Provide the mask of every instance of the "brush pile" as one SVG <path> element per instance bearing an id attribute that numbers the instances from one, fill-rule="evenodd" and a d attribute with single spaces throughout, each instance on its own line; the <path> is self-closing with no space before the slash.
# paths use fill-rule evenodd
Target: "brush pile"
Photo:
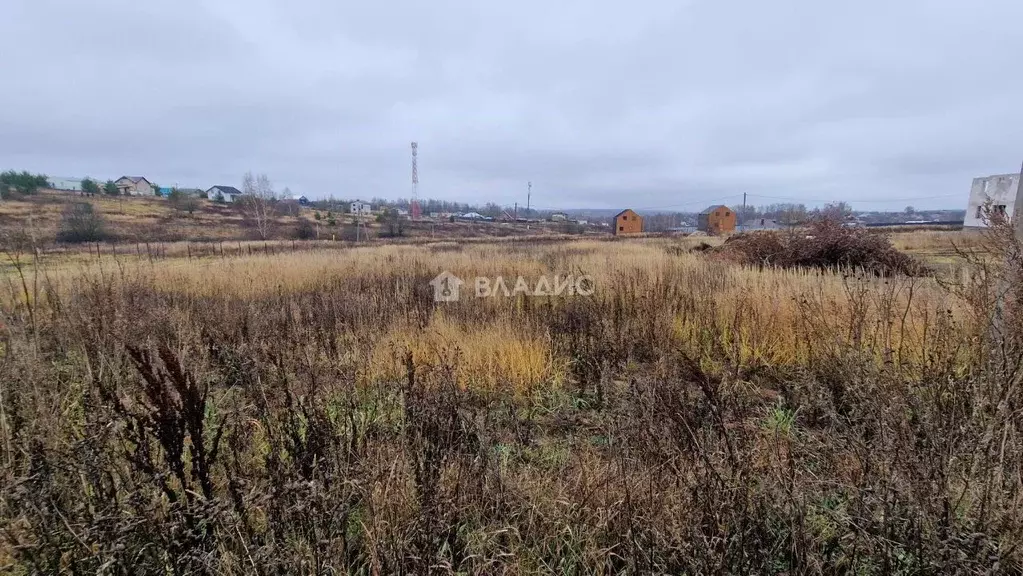
<path id="1" fill-rule="evenodd" d="M 715 255 L 736 262 L 749 265 L 789 268 L 811 268 L 826 269 L 849 268 L 861 269 L 875 274 L 919 276 L 928 273 L 927 268 L 916 260 L 895 248 L 886 235 L 863 228 L 850 228 L 835 220 L 823 220 L 813 223 L 810 228 L 802 231 L 776 232 L 759 231 L 732 236 L 722 245 L 713 251 Z"/>

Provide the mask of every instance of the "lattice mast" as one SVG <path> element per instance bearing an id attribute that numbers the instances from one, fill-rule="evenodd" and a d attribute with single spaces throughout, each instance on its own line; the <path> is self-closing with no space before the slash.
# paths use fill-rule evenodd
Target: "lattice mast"
<path id="1" fill-rule="evenodd" d="M 410 207 L 411 217 L 414 221 L 420 219 L 421 215 L 421 209 L 419 204 L 418 189 L 419 182 L 417 160 L 418 162 L 418 143 L 414 141 L 411 143 L 412 157 L 412 202 Z"/>

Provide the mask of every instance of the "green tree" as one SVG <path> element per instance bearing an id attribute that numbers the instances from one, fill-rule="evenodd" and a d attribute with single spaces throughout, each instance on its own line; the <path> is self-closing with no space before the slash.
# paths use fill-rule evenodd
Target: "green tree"
<path id="1" fill-rule="evenodd" d="M 100 193 L 100 188 L 97 182 L 88 177 L 83 179 L 81 183 L 82 192 L 87 195 L 94 195 Z"/>
<path id="2" fill-rule="evenodd" d="M 18 172 L 11 170 L 0 173 L 0 197 L 6 198 L 12 190 L 20 194 L 30 195 L 35 193 L 40 188 L 49 186 L 47 176 L 39 174 L 34 175 L 26 171 Z"/>
<path id="3" fill-rule="evenodd" d="M 107 180 L 103 187 L 103 192 L 108 195 L 113 196 L 119 195 L 120 191 L 115 182 L 111 180 Z"/>
<path id="4" fill-rule="evenodd" d="M 190 216 L 199 207 L 200 203 L 198 198 L 191 194 L 185 193 L 173 187 L 168 195 L 168 201 L 173 208 L 180 212 L 187 212 Z"/>

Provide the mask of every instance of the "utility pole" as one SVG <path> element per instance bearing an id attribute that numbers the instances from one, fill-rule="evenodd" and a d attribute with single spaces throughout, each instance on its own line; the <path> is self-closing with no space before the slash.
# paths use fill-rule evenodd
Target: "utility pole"
<path id="1" fill-rule="evenodd" d="M 514 207 L 514 220 L 517 221 L 517 202 L 515 202 Z"/>
<path id="2" fill-rule="evenodd" d="M 526 214 L 527 224 L 526 228 L 529 229 L 529 223 L 531 200 L 531 195 L 532 183 L 530 180 L 527 184 L 527 205 Z"/>
<path id="3" fill-rule="evenodd" d="M 743 205 L 742 212 L 741 216 L 742 220 L 740 224 L 740 230 L 745 232 L 746 212 L 747 192 L 743 192 Z"/>

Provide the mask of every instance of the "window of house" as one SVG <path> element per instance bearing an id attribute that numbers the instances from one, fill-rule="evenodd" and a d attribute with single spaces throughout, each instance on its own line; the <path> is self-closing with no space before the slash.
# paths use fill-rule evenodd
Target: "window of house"
<path id="1" fill-rule="evenodd" d="M 623 221 L 624 221 L 628 220 L 628 216 L 627 215 L 623 215 L 622 217 Z"/>
<path id="2" fill-rule="evenodd" d="M 622 226 L 620 226 L 619 229 L 619 231 L 624 231 L 624 227 Z"/>
<path id="3" fill-rule="evenodd" d="M 996 213 L 1000 215 L 1005 215 L 1006 213 L 1006 205 L 996 205 L 994 206 L 995 210 L 995 214 Z"/>
<path id="4" fill-rule="evenodd" d="M 980 219 L 983 215 L 983 208 L 982 206 L 978 206 L 976 210 L 976 218 Z"/>
<path id="5" fill-rule="evenodd" d="M 728 216 L 730 216 L 730 214 L 727 210 L 725 213 L 726 218 Z"/>

